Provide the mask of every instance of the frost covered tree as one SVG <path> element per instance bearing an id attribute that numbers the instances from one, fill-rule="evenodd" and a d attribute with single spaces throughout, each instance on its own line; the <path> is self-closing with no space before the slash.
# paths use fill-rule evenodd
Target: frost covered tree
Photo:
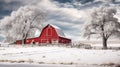
<path id="1" fill-rule="evenodd" d="M 13 11 L 10 16 L 5 17 L 5 18 L 0 21 L 1 23 L 0 22 L 0 27 L 2 31 L 2 34 L 6 35 L 5 36 L 5 40 L 3 41 L 8 42 L 13 42 L 17 40 L 21 40 L 22 38 L 23 42 L 24 43 L 26 39 L 26 38 L 31 36 L 32 34 L 32 37 L 37 29 L 41 30 L 43 22 L 44 22 L 46 18 L 46 14 L 44 10 L 40 8 L 33 6 L 23 6 L 25 7 L 20 7 L 17 11 Z M 33 33 L 30 33 L 31 32 Z"/>
<path id="2" fill-rule="evenodd" d="M 88 37 L 89 38 L 92 36 L 90 35 L 97 34 L 97 36 L 102 37 L 103 47 L 103 49 L 107 49 L 107 42 L 108 38 L 113 37 L 111 36 L 115 36 L 120 37 L 120 23 L 119 23 L 117 18 L 113 16 L 116 14 L 117 10 L 112 7 L 99 7 L 101 8 L 94 9 L 94 10 L 91 14 L 91 21 L 90 22 L 85 24 L 85 29 L 84 27 L 85 32 L 84 30 L 84 36 Z"/>

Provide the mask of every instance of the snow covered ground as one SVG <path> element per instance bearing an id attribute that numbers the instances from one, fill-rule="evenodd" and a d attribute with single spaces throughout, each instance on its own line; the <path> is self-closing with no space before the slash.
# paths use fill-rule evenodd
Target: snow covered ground
<path id="1" fill-rule="evenodd" d="M 83 65 L 90 65 L 88 64 L 97 65 L 120 65 L 120 50 L 101 50 L 87 49 L 71 48 L 62 47 L 52 46 L 36 46 L 32 47 L 28 46 L 21 47 L 23 46 L 15 46 L 10 47 L 0 47 L 0 62 L 4 62 L 19 63 L 31 63 L 48 64 L 59 64 L 74 65 L 72 64 L 78 65 L 82 64 Z"/>

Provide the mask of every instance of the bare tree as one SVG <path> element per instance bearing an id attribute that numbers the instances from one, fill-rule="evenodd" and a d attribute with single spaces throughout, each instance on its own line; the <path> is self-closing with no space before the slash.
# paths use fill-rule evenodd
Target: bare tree
<path id="1" fill-rule="evenodd" d="M 22 43 L 25 43 L 26 38 L 29 37 L 29 32 L 33 31 L 35 30 L 30 30 L 34 28 L 41 30 L 43 22 L 46 20 L 46 14 L 44 10 L 39 7 L 40 8 L 33 6 L 25 6 L 20 8 L 16 11 L 13 11 L 10 16 L 8 16 L 1 20 L 0 26 L 3 31 L 3 32 L 1 33 L 6 35 L 5 40 L 5 42 L 9 42 L 13 41 L 12 42 L 17 40 L 21 40 L 25 41 Z"/>
<path id="2" fill-rule="evenodd" d="M 106 49 L 107 49 L 107 41 L 109 37 L 114 36 L 119 36 L 120 38 L 120 23 L 119 23 L 117 18 L 114 17 L 114 16 L 116 13 L 116 9 L 115 9 L 111 7 L 101 7 L 96 9 L 92 12 L 91 17 L 91 21 L 90 22 L 86 24 L 84 29 L 85 31 L 84 32 L 84 36 L 87 36 L 89 39 L 91 35 L 94 34 L 98 34 L 98 36 L 102 37 L 103 44 L 103 48 Z"/>
<path id="3" fill-rule="evenodd" d="M 43 15 L 41 14 L 40 15 L 37 15 L 33 17 L 32 21 L 27 21 L 30 20 L 30 18 L 25 20 L 25 24 L 27 24 L 28 25 L 28 30 L 25 30 L 25 28 L 27 27 L 26 25 L 24 26 L 23 31 L 25 30 L 26 32 L 23 32 L 23 39 L 22 39 L 22 43 L 25 44 L 27 37 L 29 36 L 29 33 L 32 28 L 36 28 L 41 30 L 41 27 L 33 26 L 32 24 L 33 24 L 34 21 L 38 17 L 40 16 L 40 17 L 43 17 L 40 19 L 39 20 L 42 20 L 46 18 L 44 16 L 45 14 Z M 29 25 L 27 23 L 29 23 Z M 41 24 L 41 26 L 43 25 Z"/>

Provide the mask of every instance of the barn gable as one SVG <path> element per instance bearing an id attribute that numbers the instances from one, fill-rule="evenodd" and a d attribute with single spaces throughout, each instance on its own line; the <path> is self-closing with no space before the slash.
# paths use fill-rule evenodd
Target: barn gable
<path id="1" fill-rule="evenodd" d="M 44 28 L 44 29 L 51 26 L 54 28 L 58 36 L 63 37 L 65 37 L 65 35 L 62 30 L 62 29 L 57 26 L 50 24 L 49 24 L 45 27 Z"/>

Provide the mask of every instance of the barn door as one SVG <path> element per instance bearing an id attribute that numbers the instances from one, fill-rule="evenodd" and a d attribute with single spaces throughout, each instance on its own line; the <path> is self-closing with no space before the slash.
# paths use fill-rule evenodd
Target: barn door
<path id="1" fill-rule="evenodd" d="M 56 39 L 52 39 L 52 44 L 58 44 L 58 40 Z"/>
<path id="2" fill-rule="evenodd" d="M 43 43 L 47 43 L 50 42 L 46 39 L 42 39 L 41 42 Z"/>

